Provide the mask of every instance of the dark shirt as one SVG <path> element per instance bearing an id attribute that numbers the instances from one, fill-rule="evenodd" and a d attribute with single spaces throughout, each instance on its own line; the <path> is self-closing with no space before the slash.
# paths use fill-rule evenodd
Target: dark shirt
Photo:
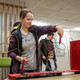
<path id="1" fill-rule="evenodd" d="M 42 39 L 40 42 L 40 51 L 41 55 L 46 57 L 46 59 L 47 59 L 49 51 L 53 51 L 54 55 L 53 59 L 56 61 L 56 59 L 54 47 L 53 43 L 50 39 L 50 41 L 45 38 L 46 39 Z"/>
<path id="2" fill-rule="evenodd" d="M 46 41 L 47 45 L 46 43 L 47 47 L 48 52 L 53 51 L 53 45 L 52 41 L 48 40 L 46 40 L 47 42 Z"/>

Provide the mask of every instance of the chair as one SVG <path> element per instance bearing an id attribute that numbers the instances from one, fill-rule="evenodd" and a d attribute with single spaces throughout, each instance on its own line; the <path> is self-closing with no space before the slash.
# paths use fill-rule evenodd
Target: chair
<path id="1" fill-rule="evenodd" d="M 10 67 L 11 63 L 11 58 L 7 57 L 0 57 L 0 68 L 3 68 Z M 3 78 L 3 70 L 2 72 L 2 78 Z M 5 80 L 7 80 L 6 78 Z M 2 79 L 2 80 L 3 80 L 3 79 Z"/>

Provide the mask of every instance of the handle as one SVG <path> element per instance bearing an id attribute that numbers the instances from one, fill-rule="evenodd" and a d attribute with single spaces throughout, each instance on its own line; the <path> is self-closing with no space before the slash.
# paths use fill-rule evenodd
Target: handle
<path id="1" fill-rule="evenodd" d="M 25 60 L 23 60 L 21 70 L 21 74 L 23 74 L 24 64 L 25 66 Z"/>
<path id="2" fill-rule="evenodd" d="M 61 44 L 61 37 L 59 37 L 59 44 Z"/>

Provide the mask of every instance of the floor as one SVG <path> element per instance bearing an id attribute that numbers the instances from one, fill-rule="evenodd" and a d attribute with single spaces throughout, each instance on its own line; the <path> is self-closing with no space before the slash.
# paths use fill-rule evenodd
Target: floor
<path id="1" fill-rule="evenodd" d="M 26 79 L 19 79 L 22 80 L 80 80 L 80 74 L 75 74 L 71 75 L 67 75 L 59 76 L 47 77 L 38 78 Z"/>

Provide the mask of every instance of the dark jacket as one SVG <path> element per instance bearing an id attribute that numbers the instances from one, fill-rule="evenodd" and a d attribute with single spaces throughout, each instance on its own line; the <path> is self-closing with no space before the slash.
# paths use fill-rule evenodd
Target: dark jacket
<path id="1" fill-rule="evenodd" d="M 41 55 L 46 57 L 47 59 L 48 55 L 47 44 L 47 39 L 45 38 L 46 39 L 42 39 L 40 42 L 40 49 Z M 55 51 L 54 48 L 54 44 L 52 48 L 53 50 L 54 55 L 53 59 L 56 61 Z M 51 40 L 50 42 L 53 44 L 53 42 Z"/>
<path id="2" fill-rule="evenodd" d="M 16 56 L 18 55 L 21 56 L 22 55 L 21 52 L 23 51 L 22 46 L 22 35 L 20 31 L 21 25 L 20 25 L 18 29 L 12 31 L 12 36 L 10 38 L 8 51 L 8 55 L 12 58 L 12 61 L 10 69 L 10 73 L 18 73 L 19 71 L 20 66 L 20 62 L 16 60 Z M 48 33 L 49 31 L 56 32 L 57 31 L 55 27 L 57 26 L 48 26 L 38 27 L 34 25 L 32 25 L 29 30 L 34 36 L 36 41 L 36 53 L 37 57 L 36 55 L 37 60 L 36 58 L 37 62 L 37 70 L 39 68 L 40 64 L 40 54 L 38 50 L 39 50 L 38 41 L 39 37 L 44 34 Z"/>

